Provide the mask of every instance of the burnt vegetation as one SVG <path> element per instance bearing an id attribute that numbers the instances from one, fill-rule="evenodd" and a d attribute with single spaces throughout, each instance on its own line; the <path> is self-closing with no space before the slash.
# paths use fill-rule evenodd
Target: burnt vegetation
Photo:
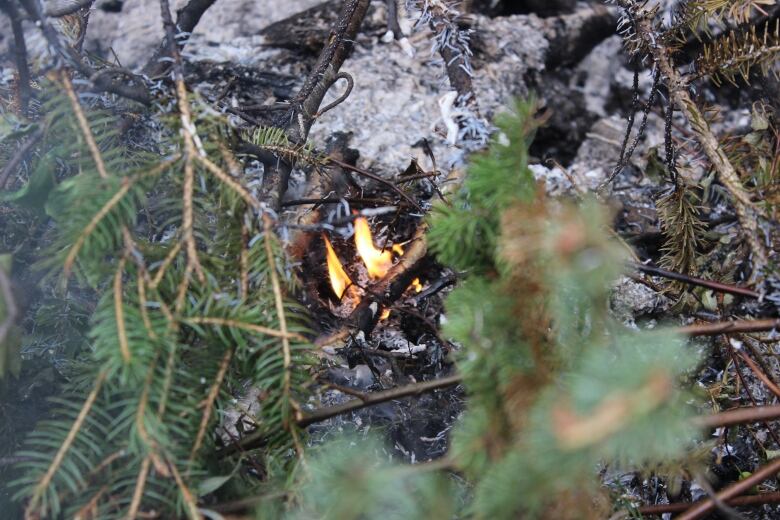
<path id="1" fill-rule="evenodd" d="M 0 0 L 6 30 L 0 84 L 0 406 L 0 509 L 7 518 L 334 518 L 653 518 L 777 518 L 780 513 L 780 365 L 777 358 L 780 293 L 777 246 L 780 175 L 780 9 L 774 0 L 572 1 L 329 0 L 252 30 L 261 37 L 233 44 L 253 59 L 202 59 L 210 45 L 197 37 L 219 5 L 212 0 L 154 4 L 162 36 L 131 67 L 89 34 L 95 9 L 122 18 L 130 2 Z M 406 135 L 385 114 L 408 99 Z M 344 127 L 352 103 L 369 128 Z M 391 96 L 405 74 L 416 91 Z"/>

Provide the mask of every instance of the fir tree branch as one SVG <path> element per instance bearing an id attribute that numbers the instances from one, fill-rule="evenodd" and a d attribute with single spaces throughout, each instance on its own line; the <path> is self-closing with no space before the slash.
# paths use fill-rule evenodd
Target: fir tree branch
<path id="1" fill-rule="evenodd" d="M 103 369 L 97 376 L 93 388 L 87 397 L 81 408 L 77 417 L 70 429 L 66 437 L 60 446 L 47 471 L 35 487 L 33 491 L 30 499 L 25 509 L 25 518 L 33 518 L 39 516 L 36 511 L 39 505 L 41 499 L 51 483 L 52 479 L 62 464 L 65 456 L 81 429 L 107 377 L 107 370 Z"/>

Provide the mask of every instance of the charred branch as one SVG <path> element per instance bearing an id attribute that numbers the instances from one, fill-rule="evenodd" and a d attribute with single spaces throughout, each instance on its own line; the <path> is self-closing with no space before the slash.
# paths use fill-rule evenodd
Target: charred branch
<path id="1" fill-rule="evenodd" d="M 18 92 L 20 111 L 23 115 L 27 114 L 28 107 L 31 94 L 30 87 L 30 81 L 31 77 L 27 60 L 28 59 L 26 43 L 20 14 L 12 0 L 2 0 L 0 3 L 0 10 L 4 11 L 10 20 L 14 39 L 14 56 L 17 69 L 18 79 Z M 4 183 L 0 180 L 0 189 Z"/>
<path id="2" fill-rule="evenodd" d="M 458 374 L 429 381 L 421 382 L 373 393 L 363 393 L 358 397 L 341 404 L 316 410 L 306 413 L 302 412 L 296 420 L 298 426 L 304 428 L 313 424 L 347 413 L 378 404 L 421 394 L 457 385 L 462 382 L 462 377 Z M 259 431 L 251 433 L 235 443 L 224 448 L 220 455 L 225 456 L 241 450 L 251 449 L 264 441 L 264 432 Z"/>
<path id="3" fill-rule="evenodd" d="M 204 13 L 214 4 L 216 0 L 190 0 L 186 5 L 177 10 L 177 15 L 175 24 L 176 30 L 172 40 L 176 41 L 179 52 L 183 49 L 187 42 L 190 35 L 194 30 Z M 171 39 L 170 35 L 166 35 L 156 51 L 143 68 L 143 72 L 150 77 L 154 77 L 163 75 L 170 69 L 171 65 L 170 58 L 172 58 L 170 41 Z"/>

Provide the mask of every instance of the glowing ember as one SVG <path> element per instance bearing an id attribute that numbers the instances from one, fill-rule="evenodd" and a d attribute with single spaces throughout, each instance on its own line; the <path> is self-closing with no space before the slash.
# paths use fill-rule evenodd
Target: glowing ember
<path id="1" fill-rule="evenodd" d="M 391 313 L 390 309 L 386 308 L 385 308 L 379 318 L 380 321 L 385 320 L 389 317 Z"/>
<path id="2" fill-rule="evenodd" d="M 326 252 L 327 264 L 331 286 L 334 292 L 339 299 L 341 299 L 349 286 L 352 285 L 352 281 L 346 273 L 333 248 L 328 238 L 323 233 L 323 237 L 326 247 Z"/>
<path id="3" fill-rule="evenodd" d="M 378 249 L 374 246 L 372 235 L 367 220 L 363 217 L 359 217 L 354 221 L 355 229 L 355 242 L 358 253 L 366 266 L 370 277 L 375 279 L 382 278 L 390 268 L 392 264 L 392 254 L 389 250 L 385 251 Z"/>
<path id="4" fill-rule="evenodd" d="M 419 279 L 420 278 L 416 278 L 412 281 L 411 285 L 414 289 L 416 293 L 420 293 L 423 289 L 423 287 Z"/>

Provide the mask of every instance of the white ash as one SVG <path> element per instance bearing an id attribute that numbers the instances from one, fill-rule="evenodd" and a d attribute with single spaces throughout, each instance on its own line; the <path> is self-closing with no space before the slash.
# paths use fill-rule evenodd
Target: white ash
<path id="1" fill-rule="evenodd" d="M 610 302 L 612 311 L 617 318 L 630 327 L 636 328 L 635 318 L 657 313 L 666 309 L 670 304 L 669 299 L 643 284 L 626 277 L 621 277 L 613 287 Z"/>
<path id="2" fill-rule="evenodd" d="M 391 352 L 408 357 L 413 357 L 417 354 L 427 351 L 427 344 L 423 343 L 419 344 L 415 344 L 406 338 L 402 331 L 391 327 L 381 327 L 373 335 L 377 343 L 382 345 Z"/>

